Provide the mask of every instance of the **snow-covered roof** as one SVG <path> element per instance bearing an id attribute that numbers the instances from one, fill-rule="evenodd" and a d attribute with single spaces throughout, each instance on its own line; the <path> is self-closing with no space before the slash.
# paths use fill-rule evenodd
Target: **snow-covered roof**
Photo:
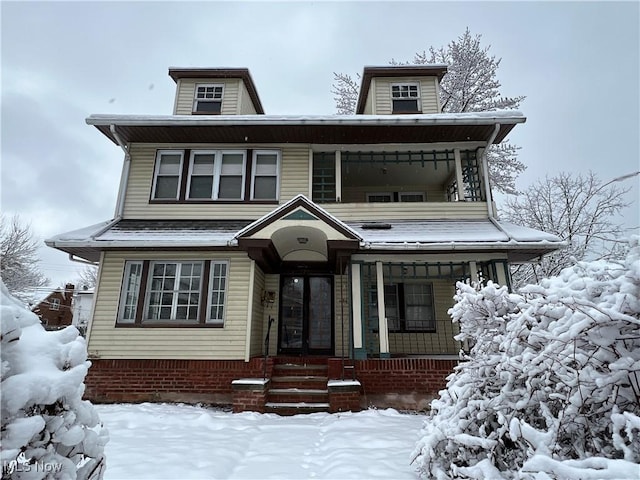
<path id="1" fill-rule="evenodd" d="M 384 115 L 268 115 L 144 115 L 92 114 L 86 120 L 87 124 L 97 126 L 101 125 L 152 126 L 223 126 L 243 124 L 260 125 L 373 125 L 379 124 L 390 125 L 435 125 L 439 124 L 454 125 L 485 125 L 499 123 L 507 123 L 511 124 L 524 123 L 526 119 L 522 112 L 514 110 L 498 110 L 486 112 L 424 114 Z"/>
<path id="2" fill-rule="evenodd" d="M 446 251 L 498 251 L 510 252 L 510 258 L 517 261 L 533 258 L 560 248 L 565 244 L 557 236 L 529 228 L 490 219 L 474 220 L 381 220 L 377 222 L 339 222 L 360 239 L 360 251 L 421 251 L 425 252 Z M 250 225 L 259 225 L 261 221 L 253 222 L 246 220 L 185 220 L 165 221 L 143 220 L 121 220 L 117 222 L 105 222 L 56 236 L 46 240 L 47 245 L 92 261 L 98 261 L 100 251 L 106 249 L 143 248 L 237 248 L 237 236 Z"/>

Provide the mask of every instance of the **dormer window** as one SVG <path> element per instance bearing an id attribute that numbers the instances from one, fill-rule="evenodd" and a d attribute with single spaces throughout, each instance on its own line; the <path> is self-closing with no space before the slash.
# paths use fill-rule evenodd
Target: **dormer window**
<path id="1" fill-rule="evenodd" d="M 413 113 L 421 113 L 419 87 L 417 83 L 404 83 L 402 84 L 391 84 L 391 91 L 393 109 L 392 114 Z"/>
<path id="2" fill-rule="evenodd" d="M 220 114 L 221 112 L 224 85 L 220 84 L 197 84 L 195 90 L 195 95 L 193 113 L 210 114 Z"/>

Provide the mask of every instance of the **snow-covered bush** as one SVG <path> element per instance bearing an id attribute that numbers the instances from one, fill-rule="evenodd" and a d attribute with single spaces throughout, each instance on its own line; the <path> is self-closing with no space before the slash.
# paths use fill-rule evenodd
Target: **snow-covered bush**
<path id="1" fill-rule="evenodd" d="M 89 366 L 85 341 L 73 326 L 54 332 L 46 332 L 37 317 L 9 294 L 4 284 L 0 280 L 1 356 L 1 423 L 2 443 L 0 452 L 3 479 L 101 479 L 105 468 L 104 447 L 108 439 L 107 431 L 99 425 L 99 419 L 92 404 L 82 400 L 84 381 Z"/>
<path id="2" fill-rule="evenodd" d="M 464 284 L 458 284 L 457 303 L 450 311 L 453 320 L 460 323 L 459 340 L 475 341 L 470 352 L 449 378 L 447 387 L 432 404 L 432 410 L 413 455 L 420 472 L 428 478 L 554 479 L 559 478 L 640 478 L 640 289 L 640 246 L 635 238 L 625 262 L 583 262 L 562 271 L 560 275 L 521 290 L 524 296 L 509 294 L 506 289 L 490 284 L 478 291 Z"/>

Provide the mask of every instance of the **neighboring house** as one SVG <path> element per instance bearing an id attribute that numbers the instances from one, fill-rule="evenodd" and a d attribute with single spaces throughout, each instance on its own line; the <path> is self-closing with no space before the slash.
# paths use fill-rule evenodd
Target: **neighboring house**
<path id="1" fill-rule="evenodd" d="M 73 313 L 72 309 L 74 290 L 75 286 L 72 284 L 66 284 L 64 288 L 60 288 L 53 291 L 49 294 L 35 307 L 32 310 L 40 319 L 46 330 L 57 330 L 63 328 L 72 324 Z"/>
<path id="2" fill-rule="evenodd" d="M 556 236 L 497 220 L 488 179 L 485 148 L 501 142 L 526 117 L 515 111 L 442 115 L 438 92 L 446 65 L 365 67 L 355 116 L 265 115 L 248 69 L 168 69 L 177 86 L 173 115 L 92 115 L 86 120 L 125 152 L 115 219 L 49 239 L 47 245 L 100 265 L 95 308 L 88 335 L 88 348 L 93 364 L 86 382 L 89 399 L 110 401 L 155 400 L 230 402 L 233 396 L 237 409 L 282 411 L 304 403 L 333 410 L 356 408 L 362 392 L 362 403 L 422 409 L 441 387 L 457 361 L 461 345 L 453 339 L 457 331 L 447 312 L 452 305 L 456 281 L 490 280 L 509 286 L 509 263 L 532 261 L 563 246 Z M 336 393 L 355 391 L 345 404 L 335 404 Z M 264 376 L 272 380 L 267 382 L 231 381 Z M 359 381 L 328 383 L 327 378 Z"/>
<path id="3" fill-rule="evenodd" d="M 89 323 L 93 303 L 94 291 L 95 290 L 84 287 L 84 288 L 76 290 L 73 297 L 72 308 L 73 316 L 72 325 L 76 326 L 83 334 L 85 334 Z"/>

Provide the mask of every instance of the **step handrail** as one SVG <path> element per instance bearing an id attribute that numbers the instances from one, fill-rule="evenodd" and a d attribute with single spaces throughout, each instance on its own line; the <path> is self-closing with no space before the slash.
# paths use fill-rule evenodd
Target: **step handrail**
<path id="1" fill-rule="evenodd" d="M 265 338 L 264 350 L 263 369 L 263 380 L 266 380 L 267 361 L 269 354 L 270 335 L 271 325 L 276 320 L 269 315 L 267 332 Z"/>

